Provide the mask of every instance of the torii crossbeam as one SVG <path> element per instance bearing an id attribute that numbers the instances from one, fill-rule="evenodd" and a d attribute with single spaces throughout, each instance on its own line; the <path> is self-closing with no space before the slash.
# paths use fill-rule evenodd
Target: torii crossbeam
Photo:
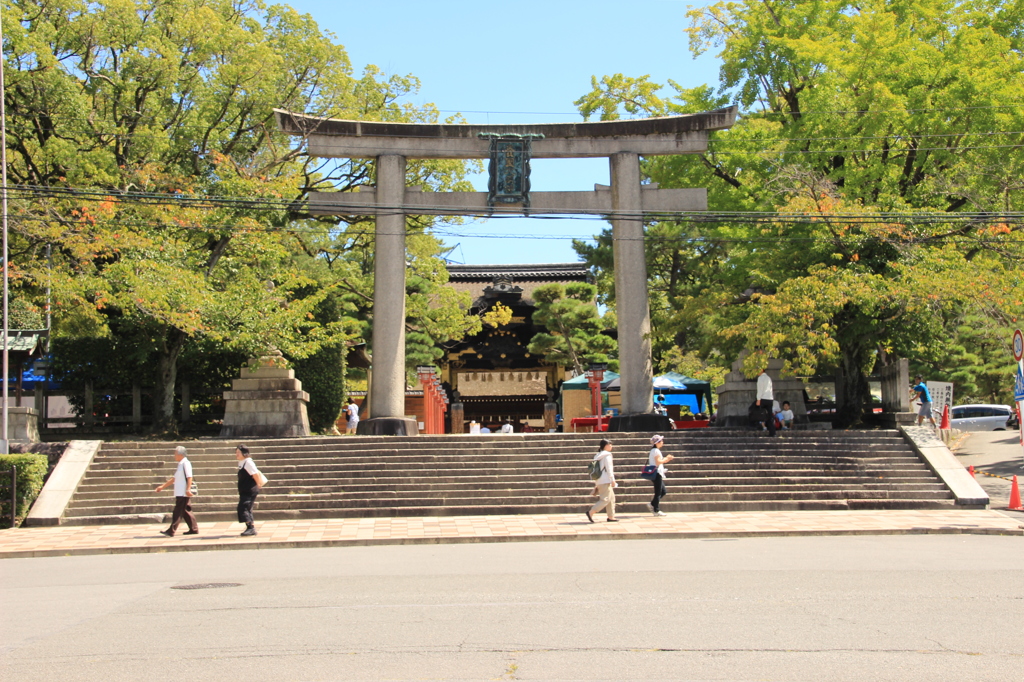
<path id="1" fill-rule="evenodd" d="M 376 215 L 376 244 L 374 284 L 372 419 L 360 422 L 360 433 L 416 434 L 416 422 L 404 419 L 405 373 L 405 215 L 574 214 L 610 215 L 612 221 L 622 409 L 622 415 L 612 421 L 611 430 L 634 431 L 661 428 L 660 418 L 652 413 L 653 402 L 650 324 L 643 226 L 643 216 L 666 212 L 707 210 L 706 189 L 663 189 L 641 184 L 639 156 L 691 154 L 706 151 L 709 131 L 727 129 L 736 122 L 736 106 L 698 114 L 637 120 L 584 123 L 483 126 L 478 125 L 371 122 L 321 118 L 274 110 L 281 131 L 306 137 L 308 155 L 324 158 L 376 158 L 378 185 L 355 192 L 313 192 L 308 199 L 309 211 L 319 215 Z M 518 140 L 530 141 L 514 147 L 521 158 L 558 158 L 609 157 L 611 170 L 611 187 L 596 186 L 593 192 L 530 192 L 527 171 L 507 176 L 521 182 L 518 199 L 495 198 L 495 192 L 436 193 L 405 186 L 406 158 L 488 159 L 496 160 L 494 139 L 505 140 L 511 150 Z"/>

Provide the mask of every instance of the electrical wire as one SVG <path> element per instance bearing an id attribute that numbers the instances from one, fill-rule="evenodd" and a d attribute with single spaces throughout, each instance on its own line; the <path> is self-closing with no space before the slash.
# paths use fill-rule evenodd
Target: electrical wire
<path id="1" fill-rule="evenodd" d="M 755 212 L 618 210 L 614 209 L 579 209 L 567 207 L 551 207 L 543 214 L 529 214 L 524 217 L 550 219 L 595 219 L 604 221 L 610 219 L 643 220 L 659 219 L 698 222 L 720 221 L 745 222 L 752 220 L 776 222 L 780 220 L 810 222 L 884 222 L 946 223 L 960 221 L 1018 221 L 1024 212 L 882 212 L 874 214 L 814 214 L 771 211 Z M 217 209 L 224 208 L 269 211 L 308 211 L 312 208 L 302 201 L 270 199 L 255 197 L 200 196 L 151 192 L 127 192 L 115 194 L 105 190 L 80 188 L 13 185 L 7 188 L 9 195 L 22 198 L 73 198 L 90 202 L 121 204 L 184 206 L 200 209 Z M 401 205 L 349 203 L 337 202 L 316 209 L 331 209 L 336 215 L 411 215 L 424 214 L 457 215 L 491 219 L 524 218 L 518 209 L 514 214 L 472 209 L 456 209 L 450 206 L 423 203 L 413 208 Z M 330 193 L 343 196 L 350 193 Z"/>
<path id="2" fill-rule="evenodd" d="M 374 228 L 357 228 L 350 226 L 336 230 L 329 228 L 309 226 L 248 226 L 241 228 L 229 225 L 161 223 L 117 220 L 102 223 L 106 228 L 122 228 L 165 229 L 169 231 L 225 232 L 236 231 L 243 234 L 253 232 L 292 234 L 296 235 L 338 232 L 338 237 L 347 238 L 370 237 L 375 234 Z M 828 235 L 771 235 L 759 237 L 730 237 L 714 235 L 686 235 L 662 236 L 648 233 L 636 238 L 612 236 L 613 241 L 627 242 L 642 241 L 646 243 L 747 244 L 790 242 L 797 243 L 833 242 L 834 238 Z M 907 245 L 921 242 L 1003 246 L 1024 244 L 1024 237 L 992 236 L 939 236 L 923 235 L 891 237 L 873 234 L 847 235 L 846 237 L 899 245 Z M 589 236 L 545 233 L 488 233 L 435 227 L 407 230 L 407 236 L 427 234 L 436 237 L 473 238 L 511 240 L 567 240 L 598 241 L 603 237 L 598 235 Z M 750 225 L 822 225 L 822 220 L 801 220 L 792 216 L 759 216 L 753 220 L 738 220 L 719 215 L 698 221 L 703 224 Z M 842 216 L 837 216 L 836 224 L 858 227 L 877 225 L 894 225 L 890 222 L 844 221 Z M 13 219 L 48 223 L 52 219 L 26 214 L 11 214 Z M 1024 225 L 1024 214 L 1019 214 L 1014 218 L 1003 219 L 1002 224 Z"/>

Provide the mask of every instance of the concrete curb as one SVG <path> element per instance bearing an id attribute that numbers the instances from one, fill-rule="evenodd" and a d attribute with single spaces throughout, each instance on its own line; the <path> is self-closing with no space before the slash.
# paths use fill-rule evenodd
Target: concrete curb
<path id="1" fill-rule="evenodd" d="M 70 443 L 53 471 L 50 475 L 24 522 L 28 526 L 50 526 L 59 525 L 62 517 L 72 497 L 92 462 L 103 441 L 74 440 Z"/>
<path id="2" fill-rule="evenodd" d="M 958 506 L 987 506 L 990 502 L 989 496 L 952 453 L 942 439 L 937 436 L 935 431 L 929 427 L 898 424 L 897 428 L 915 452 L 952 492 Z"/>
<path id="3" fill-rule="evenodd" d="M 670 532 L 642 534 L 520 536 L 464 537 L 439 537 L 263 542 L 176 545 L 164 547 L 121 547 L 10 551 L 0 551 L 0 559 L 127 554 L 141 554 L 181 552 L 349 547 L 527 542 L 587 541 L 602 540 L 678 540 L 701 539 L 732 539 L 766 537 L 878 536 L 909 535 L 983 535 L 1024 536 L 1024 528 L 1016 531 L 988 528 L 969 528 L 949 526 L 945 527 L 903 529 L 793 530 L 690 532 Z"/>

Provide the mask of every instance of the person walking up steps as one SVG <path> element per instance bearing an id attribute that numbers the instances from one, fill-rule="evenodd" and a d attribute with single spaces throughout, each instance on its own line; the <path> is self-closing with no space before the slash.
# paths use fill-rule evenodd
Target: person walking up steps
<path id="1" fill-rule="evenodd" d="M 666 490 L 664 480 L 667 474 L 664 464 L 674 460 L 674 455 L 663 456 L 661 450 L 664 440 L 663 436 L 656 434 L 650 440 L 652 447 L 650 451 L 648 465 L 653 466 L 657 466 L 657 472 L 653 480 L 654 494 L 652 501 L 648 503 L 648 509 L 656 516 L 665 516 L 666 514 L 660 510 L 660 501 L 666 495 Z"/>
<path id="2" fill-rule="evenodd" d="M 346 435 L 355 435 L 357 431 L 359 420 L 359 406 L 355 403 L 354 399 L 350 397 L 345 408 L 347 418 L 346 427 Z"/>
<path id="3" fill-rule="evenodd" d="M 601 476 L 595 482 L 595 486 L 592 494 L 598 496 L 598 501 L 586 513 L 588 520 L 594 524 L 593 516 L 607 507 L 607 522 L 618 522 L 615 516 L 615 494 L 613 489 L 618 486 L 615 479 L 613 458 L 611 453 L 612 445 L 609 440 L 600 440 L 599 451 L 593 459 L 601 462 L 602 468 Z"/>
<path id="4" fill-rule="evenodd" d="M 155 488 L 156 493 L 173 484 L 175 497 L 175 506 L 169 528 L 160 533 L 171 538 L 175 533 L 177 527 L 183 517 L 189 529 L 184 535 L 191 535 L 198 534 L 198 527 L 195 517 L 191 511 L 191 504 L 193 476 L 191 464 L 187 458 L 186 448 L 178 445 L 175 450 L 175 455 L 178 465 L 174 475 L 164 483 Z"/>
<path id="5" fill-rule="evenodd" d="M 236 458 L 238 462 L 238 488 L 239 500 L 237 508 L 238 522 L 246 524 L 246 530 L 242 532 L 240 536 L 252 536 L 257 535 L 252 514 L 253 505 L 260 491 L 259 472 L 245 445 L 237 445 L 236 450 Z"/>

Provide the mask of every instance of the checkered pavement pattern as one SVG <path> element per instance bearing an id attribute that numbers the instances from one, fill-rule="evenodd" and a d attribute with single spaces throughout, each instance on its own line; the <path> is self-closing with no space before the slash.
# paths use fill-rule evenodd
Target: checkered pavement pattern
<path id="1" fill-rule="evenodd" d="M 992 510 L 927 510 L 791 511 L 684 513 L 655 517 L 648 514 L 619 513 L 619 523 L 607 523 L 602 513 L 590 524 L 584 514 L 476 516 L 351 518 L 257 521 L 258 536 L 241 537 L 242 524 L 227 522 L 204 523 L 199 514 L 199 535 L 166 537 L 159 533 L 167 524 L 34 527 L 0 530 L 0 558 L 208 550 L 518 541 L 639 539 L 678 539 L 818 535 L 947 534 L 958 533 L 1024 535 L 1024 521 Z"/>

